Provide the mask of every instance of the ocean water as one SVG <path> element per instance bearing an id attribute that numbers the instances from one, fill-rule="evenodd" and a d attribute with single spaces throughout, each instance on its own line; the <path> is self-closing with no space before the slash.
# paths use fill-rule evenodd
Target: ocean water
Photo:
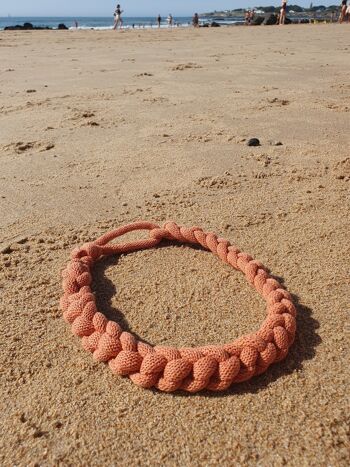
<path id="1" fill-rule="evenodd" d="M 113 16 L 109 17 L 25 17 L 0 17 L 0 30 L 4 29 L 6 26 L 23 25 L 24 22 L 29 22 L 33 24 L 33 26 L 47 26 L 51 28 L 57 28 L 59 23 L 64 23 L 68 28 L 75 29 L 75 21 L 77 21 L 79 29 L 98 29 L 100 30 L 113 28 L 114 20 Z M 124 27 L 128 29 L 135 27 L 136 28 L 157 28 L 156 17 L 123 17 Z M 183 27 L 191 25 L 192 19 L 191 17 L 174 17 L 174 24 Z M 241 23 L 244 18 L 234 18 L 236 19 L 225 20 L 215 19 L 215 21 L 223 25 L 227 25 Z M 201 24 L 210 23 L 213 19 L 201 18 Z M 161 26 L 167 28 L 166 17 L 164 17 Z"/>

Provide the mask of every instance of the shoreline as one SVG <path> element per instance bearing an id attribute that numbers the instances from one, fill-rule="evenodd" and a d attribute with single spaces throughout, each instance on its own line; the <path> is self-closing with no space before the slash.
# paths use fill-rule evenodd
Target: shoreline
<path id="1" fill-rule="evenodd" d="M 39 17 L 16 17 L 7 19 L 4 17 L 0 19 L 0 30 L 7 28 L 18 28 L 19 31 L 24 23 L 30 23 L 36 28 L 41 29 L 56 30 L 58 24 L 62 24 L 72 31 L 77 28 L 71 24 L 75 22 L 75 17 L 51 17 L 53 18 Z M 234 17 L 230 16 L 226 17 L 222 16 L 202 17 L 200 20 L 200 28 L 209 27 L 214 24 L 223 27 L 228 27 L 240 25 L 245 25 L 245 19 L 243 15 L 239 15 Z M 78 30 L 108 30 L 113 29 L 113 19 L 101 17 L 80 17 L 78 22 L 80 25 Z M 327 22 L 328 23 L 338 22 L 336 17 L 334 18 L 327 14 L 312 15 L 305 13 L 287 15 L 287 18 L 294 24 Z M 132 29 L 158 29 L 158 25 L 153 18 L 143 17 L 137 18 L 129 17 L 125 17 L 123 29 L 127 30 Z M 171 27 L 163 20 L 160 29 L 173 29 L 193 27 L 191 17 L 180 17 L 175 19 L 175 24 Z M 262 13 L 256 14 L 255 19 L 262 18 L 268 19 L 273 13 Z M 93 24 L 83 24 L 88 22 L 104 21 L 108 24 L 102 24 L 98 26 Z M 256 26 L 262 23 L 250 24 Z"/>
<path id="2" fill-rule="evenodd" d="M 214 27 L 200 26 L 199 28 L 195 28 L 191 25 L 187 26 L 183 25 L 170 28 L 166 26 L 159 28 L 155 26 L 149 26 L 141 27 L 135 26 L 134 28 L 129 26 L 117 30 L 114 32 L 141 31 L 166 31 L 186 30 L 190 29 L 190 30 L 227 29 L 245 27 L 256 29 L 260 27 L 264 27 L 269 28 L 275 26 L 281 26 L 277 24 L 275 25 L 247 25 L 243 21 L 231 24 L 220 25 L 220 28 Z M 282 25 L 282 27 L 295 26 L 300 26 L 331 25 L 336 25 L 340 23 L 337 21 L 329 21 L 316 19 L 309 23 L 301 22 L 293 22 L 289 24 Z M 81 32 L 88 31 L 109 32 L 114 31 L 113 26 L 109 26 L 107 27 L 67 27 L 66 31 L 72 31 Z M 20 32 L 57 31 L 63 32 L 59 28 L 49 27 L 44 27 L 36 29 L 16 29 L 10 30 L 0 29 L 0 32 Z M 347 24 L 345 21 L 343 25 Z"/>

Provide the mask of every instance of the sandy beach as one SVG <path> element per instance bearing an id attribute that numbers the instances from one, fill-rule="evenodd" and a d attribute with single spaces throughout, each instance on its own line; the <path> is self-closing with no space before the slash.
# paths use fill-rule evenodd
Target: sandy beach
<path id="1" fill-rule="evenodd" d="M 175 466 L 348 466 L 350 461 L 349 400 L 350 114 L 350 25 L 336 25 L 131 31 L 0 32 L 0 246 L 1 370 L 0 463 L 4 466 L 96 466 L 104 465 Z M 224 237 L 265 264 L 298 299 L 297 339 L 286 359 L 254 379 L 222 393 L 170 394 L 138 388 L 128 379 L 115 376 L 105 364 L 96 364 L 63 320 L 58 303 L 62 293 L 60 274 L 73 248 L 115 227 L 140 219 L 162 223 L 170 219 L 187 226 L 198 225 Z M 259 328 L 265 313 L 264 302 L 241 275 L 208 253 L 188 247 L 170 246 L 102 260 L 95 268 L 94 288 L 100 309 L 151 344 L 186 346 L 223 343 Z M 260 147 L 247 147 L 247 140 L 259 137 Z"/>

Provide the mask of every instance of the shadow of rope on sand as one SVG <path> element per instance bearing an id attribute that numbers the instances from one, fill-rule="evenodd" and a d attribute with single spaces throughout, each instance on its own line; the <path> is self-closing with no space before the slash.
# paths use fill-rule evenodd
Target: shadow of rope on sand
<path id="1" fill-rule="evenodd" d="M 204 391 L 195 394 L 195 396 L 218 397 L 248 393 L 256 393 L 263 390 L 279 379 L 302 369 L 305 361 L 313 359 L 316 354 L 316 347 L 321 343 L 321 339 L 317 332 L 320 325 L 318 321 L 312 317 L 312 310 L 300 303 L 300 299 L 297 295 L 293 295 L 293 301 L 297 308 L 297 330 L 295 340 L 285 360 L 277 363 L 270 366 L 266 372 L 261 375 L 253 377 L 251 380 L 241 383 L 232 385 L 228 390 L 221 392 Z M 96 293 L 96 304 L 98 309 L 110 320 L 114 321 L 120 325 L 124 331 L 132 332 L 138 340 L 152 345 L 156 344 L 147 341 L 132 330 L 125 316 L 123 311 L 112 306 L 112 297 L 116 296 L 118 292 L 115 284 L 106 277 L 106 270 L 111 267 L 116 267 L 118 263 L 119 257 L 115 256 L 109 256 L 102 259 L 95 264 L 93 272 L 93 281 L 92 288 Z M 171 394 L 172 397 L 187 397 L 191 394 L 179 391 Z M 284 282 L 283 278 L 274 276 L 280 283 Z M 156 393 L 159 394 L 158 389 L 150 389 Z M 162 245 L 163 247 L 170 246 L 169 245 Z"/>

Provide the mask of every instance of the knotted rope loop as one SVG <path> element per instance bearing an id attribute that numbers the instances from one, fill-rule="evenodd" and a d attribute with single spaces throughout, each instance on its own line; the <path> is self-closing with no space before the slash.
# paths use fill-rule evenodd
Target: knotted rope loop
<path id="1" fill-rule="evenodd" d="M 92 353 L 96 361 L 107 362 L 114 373 L 127 376 L 135 383 L 145 388 L 155 387 L 163 391 L 171 392 L 179 389 L 191 392 L 195 392 L 205 389 L 219 391 L 227 389 L 231 384 L 242 382 L 262 373 L 273 363 L 284 359 L 294 340 L 296 329 L 296 309 L 289 294 L 278 281 L 269 276 L 268 270 L 259 262 L 246 253 L 241 252 L 228 241 L 211 233 L 206 233 L 199 227 L 186 228 L 169 221 L 162 227 L 150 222 L 136 222 L 121 227 L 100 237 L 93 242 L 87 243 L 72 252 L 72 259 L 62 274 L 64 294 L 60 302 L 64 318 L 72 327 L 73 333 L 81 337 L 84 349 Z M 267 302 L 267 317 L 258 331 L 242 337 L 228 344 L 222 345 L 211 345 L 194 348 L 153 347 L 137 340 L 133 334 L 123 331 L 117 323 L 107 320 L 105 316 L 97 310 L 95 297 L 91 290 L 91 267 L 103 255 L 126 253 L 158 245 L 164 238 L 182 243 L 198 244 L 217 255 L 221 260 L 244 273 L 248 281 Z M 149 230 L 149 238 L 126 243 L 108 244 L 113 240 L 134 230 Z"/>
<path id="2" fill-rule="evenodd" d="M 146 239 L 133 241 L 131 242 L 116 244 L 108 244 L 113 240 L 135 230 L 149 230 L 151 231 L 159 229 L 159 225 L 148 222 L 136 222 L 121 227 L 100 237 L 93 242 L 86 243 L 80 248 L 73 251 L 72 256 L 73 259 L 86 257 L 90 257 L 94 261 L 105 255 L 128 253 L 133 251 L 155 247 L 160 242 L 163 237 L 158 238 L 152 237 Z"/>

